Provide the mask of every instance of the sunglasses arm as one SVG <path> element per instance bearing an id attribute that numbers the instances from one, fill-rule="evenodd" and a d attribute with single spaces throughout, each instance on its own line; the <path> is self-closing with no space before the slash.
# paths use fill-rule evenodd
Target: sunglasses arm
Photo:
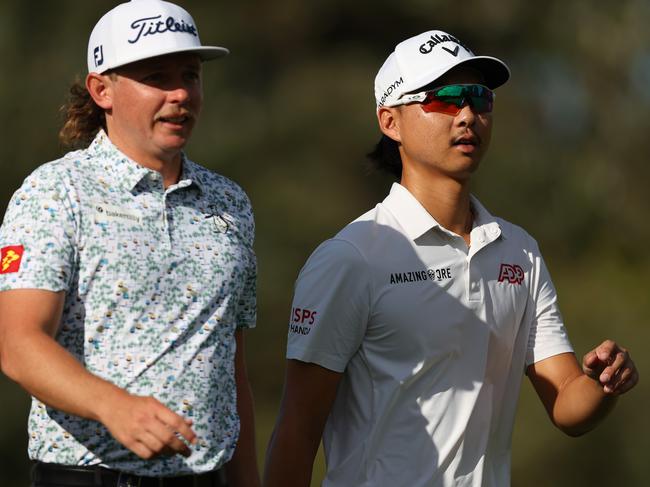
<path id="1" fill-rule="evenodd" d="M 423 102 L 427 97 L 428 92 L 424 92 L 414 93 L 404 95 L 399 99 L 397 104 L 401 105 L 406 104 L 417 102 Z"/>

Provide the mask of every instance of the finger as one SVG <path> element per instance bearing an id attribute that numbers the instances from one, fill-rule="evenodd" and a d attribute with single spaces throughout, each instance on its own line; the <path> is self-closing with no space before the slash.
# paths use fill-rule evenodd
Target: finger
<path id="1" fill-rule="evenodd" d="M 595 350 L 593 350 L 584 355 L 583 360 L 583 369 L 587 374 L 587 371 L 591 371 L 595 368 L 598 363 L 598 358 Z"/>
<path id="2" fill-rule="evenodd" d="M 627 354 L 623 352 L 620 352 L 613 356 L 610 365 L 603 370 L 599 378 L 600 382 L 604 384 L 610 382 L 615 376 L 625 363 L 627 359 Z"/>
<path id="3" fill-rule="evenodd" d="M 582 369 L 585 374 L 589 377 L 596 381 L 599 381 L 599 377 L 607 364 L 601 362 L 597 355 L 596 350 L 593 350 L 587 354 L 583 358 L 583 364 Z"/>
<path id="4" fill-rule="evenodd" d="M 612 379 L 609 384 L 615 392 L 625 392 L 635 385 L 638 380 L 638 374 L 634 364 L 630 358 L 628 357 L 625 363 Z"/>
<path id="5" fill-rule="evenodd" d="M 195 432 L 190 428 L 193 423 L 192 420 L 187 420 L 181 416 L 164 407 L 157 412 L 157 416 L 163 423 L 167 425 L 170 430 L 182 436 L 185 440 L 191 444 L 195 444 L 197 440 Z"/>
<path id="6" fill-rule="evenodd" d="M 192 450 L 188 447 L 186 443 L 174 435 L 174 436 L 170 441 L 167 446 L 172 453 L 173 454 L 179 454 L 187 458 L 191 456 Z"/>
<path id="7" fill-rule="evenodd" d="M 151 433 L 147 433 L 146 439 L 143 437 L 142 441 L 139 442 L 144 448 L 147 452 L 148 457 L 146 459 L 150 460 L 161 456 L 170 457 L 179 453 L 174 451 L 169 447 L 163 443 Z"/>
<path id="8" fill-rule="evenodd" d="M 137 441 L 132 444 L 129 447 L 130 450 L 142 459 L 147 460 L 151 459 L 155 456 L 153 452 L 143 443 L 139 441 Z"/>
<path id="9" fill-rule="evenodd" d="M 148 430 L 140 433 L 139 438 L 139 442 L 145 446 L 152 454 L 152 458 L 161 454 L 166 446 L 164 442 L 154 433 Z"/>
<path id="10" fill-rule="evenodd" d="M 605 385 L 605 392 L 611 392 L 620 393 L 622 390 L 625 383 L 631 378 L 632 371 L 628 369 L 624 369 L 618 373 L 609 383 Z"/>
<path id="11" fill-rule="evenodd" d="M 604 363 L 609 364 L 615 355 L 621 350 L 615 342 L 611 340 L 605 340 L 595 350 L 599 360 Z"/>
<path id="12" fill-rule="evenodd" d="M 170 450 L 172 455 L 176 454 L 180 454 L 186 457 L 190 456 L 192 452 L 186 443 L 179 438 L 176 433 L 165 424 L 161 422 L 159 422 L 151 431 L 162 444 L 162 445 Z"/>
<path id="13" fill-rule="evenodd" d="M 630 375 L 628 379 L 622 382 L 615 391 L 615 393 L 620 394 L 626 393 L 636 385 L 638 381 L 638 373 L 635 369 Z"/>

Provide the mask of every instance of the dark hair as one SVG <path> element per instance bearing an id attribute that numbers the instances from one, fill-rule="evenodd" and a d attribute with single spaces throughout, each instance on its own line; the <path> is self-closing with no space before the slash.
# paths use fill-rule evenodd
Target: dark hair
<path id="1" fill-rule="evenodd" d="M 104 110 L 96 105 L 83 83 L 77 78 L 70 88 L 66 102 L 60 109 L 64 119 L 63 125 L 59 133 L 59 140 L 64 147 L 72 149 L 84 148 L 88 146 L 102 127 L 106 131 L 106 123 Z"/>
<path id="2" fill-rule="evenodd" d="M 386 135 L 382 135 L 382 137 L 371 152 L 367 154 L 373 168 L 385 171 L 394 176 L 397 180 L 401 180 L 402 170 L 402 163 L 397 142 Z"/>

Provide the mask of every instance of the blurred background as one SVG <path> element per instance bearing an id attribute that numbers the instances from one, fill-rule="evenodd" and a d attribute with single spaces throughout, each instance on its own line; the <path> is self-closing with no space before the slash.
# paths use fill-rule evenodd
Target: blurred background
<path id="1" fill-rule="evenodd" d="M 514 0 L 425 1 L 243 0 L 236 2 L 177 1 L 194 15 L 203 43 L 230 47 L 231 56 L 204 66 L 205 109 L 188 151 L 191 158 L 237 181 L 250 194 L 257 220 L 256 249 L 259 261 L 259 327 L 246 336 L 249 373 L 255 395 L 260 464 L 276 416 L 283 379 L 284 354 L 293 283 L 305 259 L 318 244 L 382 199 L 392 183 L 389 177 L 369 171 L 365 156 L 379 138 L 374 115 L 373 81 L 377 70 L 398 41 L 436 27 L 454 34 L 480 54 L 496 55 L 512 68 L 512 80 L 497 91 L 494 132 L 490 150 L 475 179 L 474 191 L 490 211 L 524 227 L 538 240 L 555 281 L 569 333 L 579 357 L 607 336 L 630 347 L 643 379 L 600 428 L 583 438 L 571 439 L 554 429 L 525 379 L 513 442 L 513 486 L 648 486 L 650 439 L 649 398 L 650 290 L 650 258 L 644 249 L 650 237 L 650 28 L 650 4 L 647 0 L 526 2 Z M 0 216 L 20 182 L 38 165 L 63 155 L 57 140 L 60 119 L 58 111 L 75 76 L 85 74 L 87 36 L 100 16 L 119 2 L 66 0 L 33 2 L 0 0 L 0 108 L 5 124 L 0 134 Z M 28 486 L 26 418 L 30 399 L 19 387 L 0 375 L 0 487 Z M 313 485 L 319 485 L 323 467 L 322 455 L 318 460 Z"/>

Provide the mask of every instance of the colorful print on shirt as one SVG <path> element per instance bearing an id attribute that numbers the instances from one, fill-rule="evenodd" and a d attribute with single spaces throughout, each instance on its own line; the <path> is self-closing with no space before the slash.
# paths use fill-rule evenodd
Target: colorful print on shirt
<path id="1" fill-rule="evenodd" d="M 160 174 L 136 164 L 116 149 L 102 131 L 87 149 L 70 153 L 37 169 L 13 196 L 0 231 L 0 248 L 10 248 L 18 239 L 26 249 L 20 262 L 8 256 L 8 270 L 19 264 L 20 272 L 0 272 L 0 290 L 31 288 L 65 292 L 65 306 L 56 339 L 92 373 L 138 395 L 153 396 L 174 411 L 192 420 L 199 439 L 190 458 L 174 457 L 143 461 L 116 442 L 102 425 L 54 410 L 34 399 L 29 419 L 29 457 L 45 462 L 75 465 L 98 464 L 142 475 L 175 475 L 215 470 L 232 456 L 239 432 L 234 380 L 235 329 L 254 326 L 256 310 L 256 264 L 253 250 L 254 224 L 249 199 L 235 183 L 184 158 L 180 182 L 165 189 Z"/>

